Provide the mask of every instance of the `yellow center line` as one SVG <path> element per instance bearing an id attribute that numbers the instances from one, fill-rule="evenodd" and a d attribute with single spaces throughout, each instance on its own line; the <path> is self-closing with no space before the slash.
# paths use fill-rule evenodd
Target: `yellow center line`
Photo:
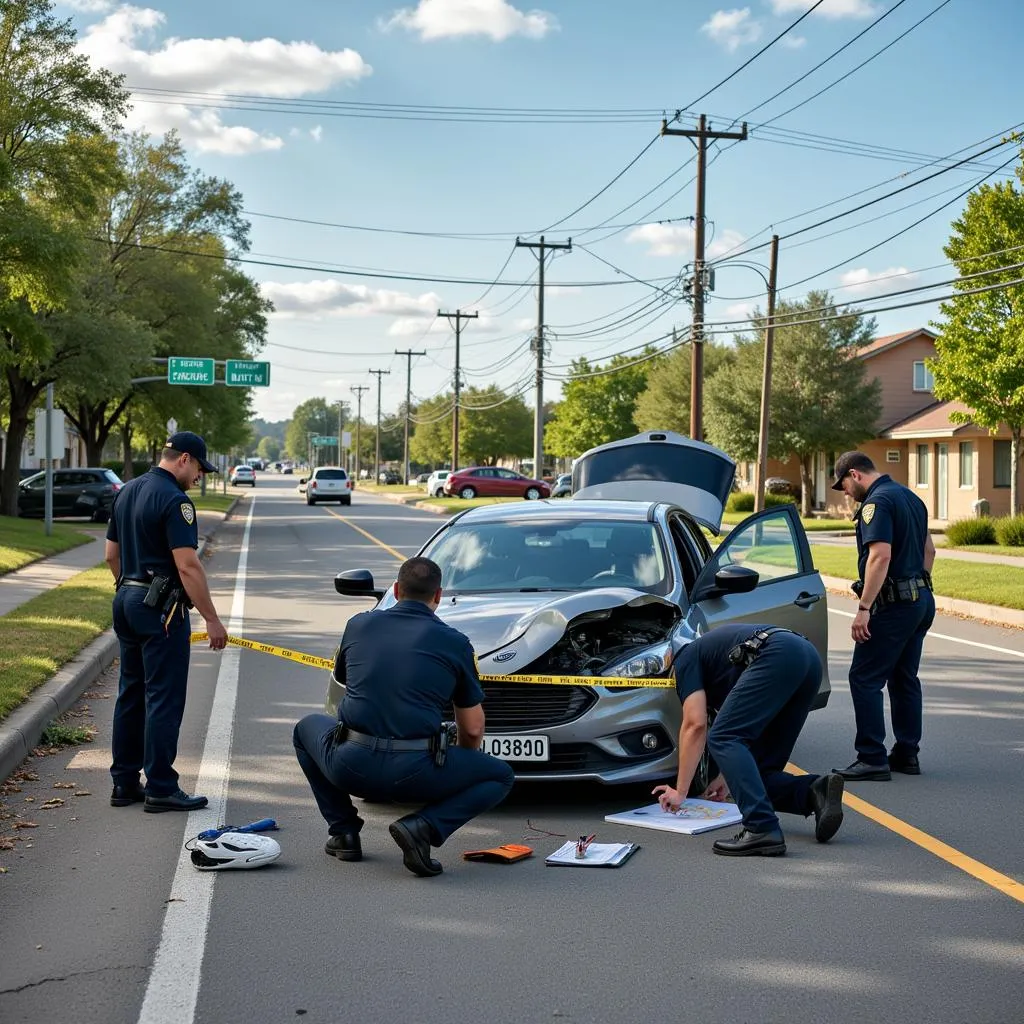
<path id="1" fill-rule="evenodd" d="M 353 529 L 378 546 L 386 551 L 399 561 L 404 562 L 408 556 L 402 554 L 379 539 L 358 525 L 349 518 L 338 513 L 328 508 L 324 508 L 326 512 L 348 525 Z"/>
<path id="2" fill-rule="evenodd" d="M 1024 884 L 999 872 L 938 839 L 851 793 L 845 792 L 842 800 L 847 806 L 904 838 L 951 865 L 1019 902 L 1024 904 Z M 790 763 L 786 769 L 793 774 L 804 775 L 809 773 Z"/>

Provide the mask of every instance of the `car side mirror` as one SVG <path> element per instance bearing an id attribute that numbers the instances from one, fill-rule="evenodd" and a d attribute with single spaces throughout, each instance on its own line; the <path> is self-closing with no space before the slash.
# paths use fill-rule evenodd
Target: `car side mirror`
<path id="1" fill-rule="evenodd" d="M 757 587 L 759 580 L 759 573 L 751 568 L 740 565 L 725 565 L 716 572 L 715 579 L 715 588 L 723 593 L 733 594 L 750 592 Z"/>
<path id="2" fill-rule="evenodd" d="M 372 597 L 379 602 L 386 592 L 375 587 L 372 573 L 365 569 L 355 569 L 341 572 L 335 576 L 334 584 L 337 594 L 348 597 Z"/>

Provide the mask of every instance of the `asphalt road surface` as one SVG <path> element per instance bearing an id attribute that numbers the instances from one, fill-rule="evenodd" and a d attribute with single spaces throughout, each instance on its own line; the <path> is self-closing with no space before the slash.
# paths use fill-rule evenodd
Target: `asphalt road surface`
<path id="1" fill-rule="evenodd" d="M 364 861 L 345 865 L 323 854 L 326 832 L 292 752 L 291 725 L 323 702 L 326 672 L 235 647 L 219 655 L 196 647 L 178 762 L 184 788 L 211 796 L 211 808 L 189 817 L 109 807 L 108 742 L 116 672 L 109 673 L 85 699 L 99 732 L 95 743 L 32 761 L 38 780 L 26 780 L 3 800 L 39 826 L 0 862 L 10 869 L 0 877 L 0 1021 L 189 1024 L 414 1021 L 420 1024 L 678 1021 L 808 1024 L 877 1021 L 1009 1024 L 1020 1021 L 1024 999 L 1024 701 L 1021 684 L 1024 634 L 939 616 L 925 651 L 926 714 L 921 776 L 849 787 L 861 801 L 830 845 L 816 844 L 808 820 L 785 818 L 789 855 L 780 859 L 729 859 L 710 854 L 715 832 L 692 838 L 605 824 L 602 815 L 647 803 L 647 788 L 519 787 L 505 804 L 454 835 L 440 852 L 445 874 L 421 880 L 407 872 L 385 826 L 406 808 L 365 804 Z M 332 576 L 343 568 L 368 567 L 384 581 L 439 526 L 439 518 L 357 494 L 351 508 L 306 506 L 289 479 L 261 473 L 255 493 L 218 535 L 207 566 L 218 607 L 231 633 L 325 657 L 332 656 L 346 618 L 367 605 L 336 596 Z M 819 771 L 853 760 L 851 704 L 844 683 L 850 655 L 851 602 L 830 597 L 832 701 L 809 720 L 793 758 L 799 767 Z M 275 865 L 253 872 L 198 873 L 181 849 L 187 836 L 219 822 L 243 823 L 267 816 L 277 819 L 283 855 Z M 548 870 L 542 857 L 582 832 L 641 843 L 641 851 L 619 870 Z M 526 841 L 535 857 L 510 866 L 464 862 L 462 850 Z M 64 805 L 42 808 L 55 795 Z"/>

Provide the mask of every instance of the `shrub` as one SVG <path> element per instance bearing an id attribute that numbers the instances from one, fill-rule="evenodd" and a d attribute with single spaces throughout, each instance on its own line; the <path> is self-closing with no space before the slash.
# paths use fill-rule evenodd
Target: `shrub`
<path id="1" fill-rule="evenodd" d="M 788 494 L 772 493 L 768 492 L 765 496 L 765 507 L 772 507 L 787 504 L 795 504 L 798 500 L 793 494 L 787 493 Z"/>
<path id="2" fill-rule="evenodd" d="M 754 494 L 749 492 L 735 492 L 729 496 L 727 504 L 728 511 L 733 512 L 753 512 L 755 503 Z"/>
<path id="3" fill-rule="evenodd" d="M 946 530 L 947 542 L 952 545 L 968 545 L 993 544 L 996 540 L 996 523 L 990 516 L 964 519 L 950 523 Z"/>
<path id="4" fill-rule="evenodd" d="M 778 477 L 768 477 L 765 482 L 766 493 L 785 495 L 796 495 L 799 491 L 799 486 L 794 484 L 786 478 Z"/>
<path id="5" fill-rule="evenodd" d="M 1009 546 L 1024 546 L 1024 513 L 1013 516 L 1002 517 L 994 521 L 995 534 L 999 544 Z"/>

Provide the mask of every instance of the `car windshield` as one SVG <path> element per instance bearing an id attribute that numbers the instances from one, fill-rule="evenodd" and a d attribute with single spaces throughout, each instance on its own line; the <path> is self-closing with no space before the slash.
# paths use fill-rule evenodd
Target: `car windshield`
<path id="1" fill-rule="evenodd" d="M 443 589 L 461 594 L 503 591 L 563 590 L 572 591 L 612 586 L 627 586 L 656 594 L 666 594 L 670 587 L 669 569 L 654 526 L 646 522 L 577 522 L 546 521 L 525 523 L 502 522 L 457 524 L 443 533 L 423 553 L 441 566 Z"/>
<path id="2" fill-rule="evenodd" d="M 338 469 L 330 469 L 326 470 L 322 469 L 316 471 L 315 475 L 317 480 L 346 480 L 346 474 L 344 470 Z"/>

